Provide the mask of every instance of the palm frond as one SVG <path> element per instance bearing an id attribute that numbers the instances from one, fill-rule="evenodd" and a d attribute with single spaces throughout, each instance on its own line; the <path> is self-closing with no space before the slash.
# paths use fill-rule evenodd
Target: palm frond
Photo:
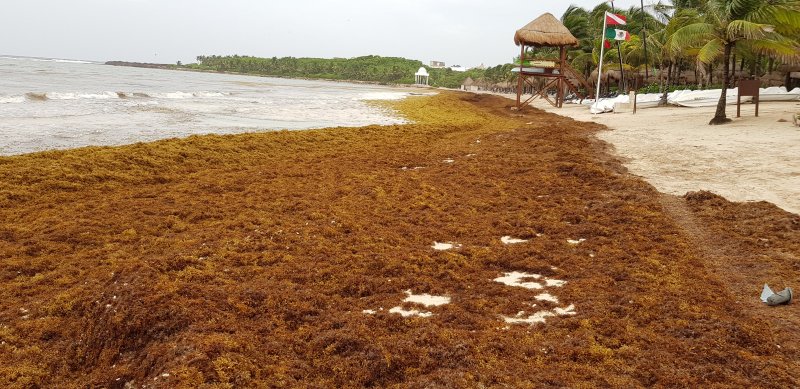
<path id="1" fill-rule="evenodd" d="M 673 53 L 677 53 L 689 47 L 694 47 L 703 45 L 708 41 L 715 38 L 714 33 L 714 26 L 707 23 L 695 23 L 683 27 L 674 32 L 669 38 L 667 46 L 669 51 Z"/>
<path id="2" fill-rule="evenodd" d="M 774 26 L 763 24 L 755 23 L 743 20 L 734 20 L 729 23 L 726 30 L 727 40 L 730 41 L 735 41 L 743 39 L 761 39 L 769 32 L 774 30 Z"/>
<path id="3" fill-rule="evenodd" d="M 800 63 L 800 44 L 795 40 L 776 34 L 771 34 L 768 37 L 763 39 L 750 41 L 749 45 L 752 50 L 757 53 L 769 55 L 785 63 L 791 63 L 795 64 Z"/>
<path id="4" fill-rule="evenodd" d="M 759 8 L 763 4 L 763 0 L 716 0 L 719 2 L 724 3 L 726 14 L 730 20 L 741 19 Z"/>
<path id="5" fill-rule="evenodd" d="M 723 55 L 725 43 L 718 39 L 712 39 L 702 46 L 698 52 L 697 57 L 698 61 L 707 64 L 712 62 L 719 58 Z"/>

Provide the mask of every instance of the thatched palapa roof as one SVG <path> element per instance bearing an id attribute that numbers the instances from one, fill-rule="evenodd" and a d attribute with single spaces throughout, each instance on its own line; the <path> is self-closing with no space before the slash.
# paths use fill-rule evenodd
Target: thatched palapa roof
<path id="1" fill-rule="evenodd" d="M 470 77 L 468 77 L 463 81 L 462 85 L 465 86 L 471 86 L 475 84 L 474 80 Z"/>
<path id="2" fill-rule="evenodd" d="M 578 41 L 562 23 L 550 13 L 545 13 L 529 23 L 521 29 L 517 30 L 514 36 L 514 41 L 517 46 L 524 44 L 531 46 L 550 46 L 554 47 L 561 46 L 578 46 Z"/>

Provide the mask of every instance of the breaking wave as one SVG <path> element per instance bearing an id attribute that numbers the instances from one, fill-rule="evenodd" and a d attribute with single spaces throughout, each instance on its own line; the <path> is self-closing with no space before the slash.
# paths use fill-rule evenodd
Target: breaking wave
<path id="1" fill-rule="evenodd" d="M 21 103 L 25 101 L 27 97 L 23 96 L 0 96 L 0 104 Z"/>
<path id="2" fill-rule="evenodd" d="M 157 93 L 152 95 L 153 97 L 169 99 L 176 99 L 199 98 L 212 98 L 229 96 L 231 94 L 229 93 L 211 91 L 189 92 L 176 91 L 178 92 Z"/>
<path id="3" fill-rule="evenodd" d="M 98 93 L 68 92 L 29 92 L 22 96 L 0 96 L 0 104 L 17 103 L 28 101 L 67 100 L 90 99 L 98 100 L 115 99 L 142 98 L 179 99 L 204 98 L 223 98 L 231 95 L 232 93 L 211 91 L 189 92 L 175 91 L 177 92 L 167 92 L 151 93 L 119 91 L 115 92 L 106 91 Z"/>
<path id="4" fill-rule="evenodd" d="M 44 58 L 24 57 L 4 56 L 0 56 L 0 59 L 15 60 L 22 61 L 45 62 L 67 63 L 80 64 L 98 64 L 101 62 L 88 61 L 82 60 L 60 59 Z"/>

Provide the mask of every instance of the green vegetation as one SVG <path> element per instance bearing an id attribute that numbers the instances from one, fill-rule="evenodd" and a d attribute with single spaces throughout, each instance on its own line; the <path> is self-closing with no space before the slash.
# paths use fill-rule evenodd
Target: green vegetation
<path id="1" fill-rule="evenodd" d="M 644 91 L 665 93 L 675 89 L 706 89 L 734 84 L 735 79 L 750 76 L 761 77 L 765 86 L 785 84 L 788 66 L 800 62 L 800 0 L 705 0 L 683 1 L 659 1 L 643 9 L 638 7 L 612 10 L 608 3 L 603 3 L 590 10 L 575 6 L 569 7 L 560 19 L 579 41 L 579 45 L 568 52 L 568 60 L 571 66 L 590 80 L 596 77 L 602 42 L 603 15 L 606 11 L 626 15 L 628 24 L 622 27 L 631 33 L 631 40 L 619 42 L 619 52 L 613 48 L 603 53 L 603 68 L 610 71 L 610 81 L 603 84 L 606 93 L 640 88 Z M 283 77 L 360 81 L 390 84 L 413 84 L 415 71 L 424 66 L 421 61 L 392 57 L 368 56 L 353 58 L 261 58 L 234 55 L 230 56 L 199 56 L 197 64 L 185 65 L 189 69 L 232 72 Z M 486 69 L 472 69 L 466 72 L 428 68 L 431 86 L 457 88 L 469 77 L 482 88 L 515 85 L 516 76 L 510 70 L 516 65 L 509 63 Z M 552 48 L 534 48 L 525 58 L 557 58 L 557 51 Z M 714 122 L 725 122 L 724 109 L 725 97 L 723 93 Z M 619 74 L 620 66 L 624 72 L 624 84 Z"/>
<path id="2" fill-rule="evenodd" d="M 674 52 L 685 52 L 687 48 L 696 49 L 695 59 L 702 64 L 709 64 L 722 59 L 723 71 L 723 85 L 730 85 L 731 73 L 729 69 L 731 65 L 731 58 L 737 50 L 741 53 L 758 53 L 780 58 L 798 58 L 798 36 L 800 32 L 800 3 L 795 0 L 739 0 L 729 1 L 713 0 L 705 3 L 696 17 L 689 17 L 691 23 L 674 32 L 669 48 Z M 717 124 L 731 121 L 725 116 L 726 93 L 723 89 L 716 112 L 710 124 Z M 754 67 L 758 68 L 757 57 L 750 55 Z"/>
<path id="3" fill-rule="evenodd" d="M 414 84 L 414 73 L 423 65 L 421 61 L 395 57 L 366 56 L 353 58 L 335 58 L 331 59 L 283 57 L 261 58 L 249 56 L 214 56 L 197 56 L 198 63 L 187 65 L 187 68 L 198 70 L 219 71 L 282 77 L 359 81 L 389 84 Z M 499 65 L 488 69 L 472 69 L 466 72 L 457 72 L 448 68 L 442 69 L 426 68 L 430 74 L 431 86 L 453 88 L 458 88 L 466 78 L 493 80 L 497 82 L 508 80 L 512 65 Z"/>
<path id="4" fill-rule="evenodd" d="M 622 28 L 632 33 L 632 40 L 619 43 L 627 86 L 619 85 L 618 89 L 635 88 L 655 83 L 664 94 L 676 85 L 687 87 L 710 88 L 715 82 L 733 86 L 733 79 L 748 76 L 761 77 L 766 87 L 775 82 L 782 85 L 787 66 L 800 61 L 800 0 L 710 0 L 676 1 L 661 1 L 642 10 L 638 5 L 627 10 L 617 9 L 612 12 L 627 16 L 628 24 Z M 613 11 L 607 3 L 603 3 L 591 10 L 573 6 L 567 9 L 560 20 L 579 40 L 579 46 L 569 53 L 570 64 L 588 77 L 598 67 L 602 37 L 603 13 Z M 603 54 L 603 69 L 619 69 L 618 51 L 614 48 Z M 725 96 L 723 92 L 713 123 L 725 122 L 724 110 Z"/>

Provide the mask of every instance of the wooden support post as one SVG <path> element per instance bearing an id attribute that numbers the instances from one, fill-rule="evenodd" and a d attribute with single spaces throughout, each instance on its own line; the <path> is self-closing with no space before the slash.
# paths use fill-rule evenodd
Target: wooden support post
<path id="1" fill-rule="evenodd" d="M 521 108 L 521 96 L 523 85 L 523 71 L 522 73 L 524 62 L 525 45 L 524 42 L 521 46 L 520 63 L 520 70 L 518 74 L 517 97 L 517 109 Z"/>
<path id="2" fill-rule="evenodd" d="M 758 117 L 759 105 L 759 94 L 756 94 L 756 96 L 754 96 L 755 106 L 755 117 Z"/>
<path id="3" fill-rule="evenodd" d="M 738 118 L 742 115 L 740 115 L 741 97 L 741 93 L 737 93 L 737 101 L 736 106 L 737 104 L 737 110 L 736 117 Z"/>
<path id="4" fill-rule="evenodd" d="M 560 46 L 559 69 L 559 80 L 558 91 L 559 99 L 558 108 L 562 108 L 565 98 L 564 87 L 564 83 L 566 75 L 565 70 L 566 54 L 566 50 L 564 46 Z"/>

